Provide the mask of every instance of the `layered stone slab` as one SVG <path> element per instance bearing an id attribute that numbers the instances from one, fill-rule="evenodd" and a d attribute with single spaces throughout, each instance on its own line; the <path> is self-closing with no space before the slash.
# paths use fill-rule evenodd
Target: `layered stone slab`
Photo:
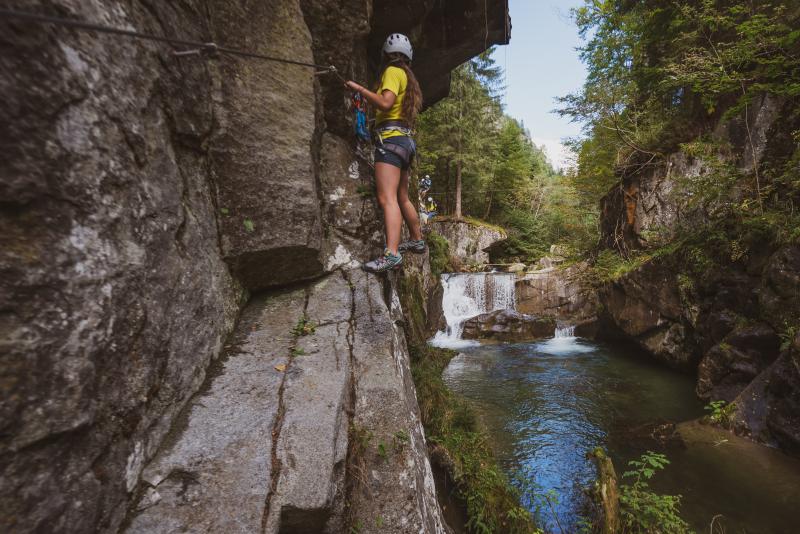
<path id="1" fill-rule="evenodd" d="M 142 477 L 144 489 L 136 511 L 127 529 L 129 533 L 207 532 L 248 533 L 261 531 L 264 509 L 271 483 L 272 457 L 272 433 L 279 409 L 281 385 L 285 374 L 278 369 L 289 362 L 290 347 L 294 341 L 291 331 L 303 313 L 305 305 L 305 291 L 301 289 L 280 294 L 255 298 L 243 312 L 231 345 L 203 388 L 191 401 L 156 458 L 144 471 Z"/>

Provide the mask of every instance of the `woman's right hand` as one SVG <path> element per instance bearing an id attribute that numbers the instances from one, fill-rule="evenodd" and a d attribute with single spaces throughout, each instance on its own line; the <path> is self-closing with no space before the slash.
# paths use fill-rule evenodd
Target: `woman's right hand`
<path id="1" fill-rule="evenodd" d="M 345 83 L 345 86 L 354 91 L 360 93 L 362 92 L 363 88 L 361 85 L 351 80 Z"/>

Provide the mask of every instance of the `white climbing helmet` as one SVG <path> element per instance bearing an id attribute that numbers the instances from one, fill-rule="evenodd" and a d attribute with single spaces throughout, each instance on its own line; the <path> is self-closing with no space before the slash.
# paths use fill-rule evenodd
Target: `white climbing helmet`
<path id="1" fill-rule="evenodd" d="M 406 56 L 410 62 L 413 58 L 413 49 L 410 41 L 406 35 L 395 33 L 388 36 L 383 46 L 383 52 L 388 53 L 400 53 Z"/>

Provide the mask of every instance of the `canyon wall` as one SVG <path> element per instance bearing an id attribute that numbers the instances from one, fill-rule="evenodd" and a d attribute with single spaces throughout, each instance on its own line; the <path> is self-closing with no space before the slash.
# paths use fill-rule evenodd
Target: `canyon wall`
<path id="1" fill-rule="evenodd" d="M 164 43 L 2 19 L 0 37 L 2 147 L 5 155 L 0 165 L 0 346 L 0 528 L 5 532 L 106 532 L 212 528 L 243 532 L 286 532 L 364 524 L 367 531 L 399 532 L 411 524 L 430 532 L 444 529 L 434 495 L 399 318 L 402 313 L 392 284 L 352 269 L 380 248 L 380 224 L 373 200 L 359 193 L 371 185 L 369 165 L 355 154 L 348 100 L 339 80 L 304 67 L 230 56 L 178 56 Z M 153 34 L 205 42 L 307 62 L 336 65 L 342 75 L 364 81 L 375 79 L 376 45 L 389 30 L 409 32 L 418 42 L 419 77 L 431 103 L 446 93 L 449 69 L 509 35 L 506 2 L 449 2 L 446 10 L 437 3 L 267 1 L 190 0 L 178 3 L 44 0 L 8 6 Z M 401 435 L 396 461 L 384 463 L 376 443 Z M 317 325 L 313 335 L 298 335 L 295 328 L 304 316 Z"/>
<path id="2" fill-rule="evenodd" d="M 711 224 L 714 202 L 700 207 L 691 203 L 684 181 L 701 178 L 713 171 L 708 164 L 682 151 L 668 156 L 663 164 L 629 175 L 602 200 L 602 226 L 604 243 L 624 253 L 645 256 L 644 263 L 599 288 L 603 334 L 633 341 L 655 358 L 670 365 L 697 374 L 697 395 L 704 400 L 722 400 L 734 404 L 728 426 L 738 433 L 795 452 L 800 450 L 800 421 L 796 416 L 798 390 L 795 338 L 800 320 L 800 247 L 795 236 L 778 236 L 773 230 L 782 223 L 755 218 L 741 225 L 735 216 Z M 800 126 L 792 110 L 795 103 L 766 96 L 748 110 L 747 122 L 744 115 L 720 122 L 711 135 L 728 149 L 718 156 L 732 162 L 742 175 L 751 179 L 757 167 L 762 180 L 791 160 L 797 148 L 791 134 Z M 677 244 L 674 237 L 684 236 Z"/>

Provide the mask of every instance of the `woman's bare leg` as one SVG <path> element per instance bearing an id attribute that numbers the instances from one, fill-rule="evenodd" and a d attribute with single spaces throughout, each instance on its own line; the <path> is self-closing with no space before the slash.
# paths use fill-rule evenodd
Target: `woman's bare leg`
<path id="1" fill-rule="evenodd" d="M 397 202 L 402 213 L 402 216 L 406 223 L 409 229 L 410 237 L 413 240 L 421 240 L 422 236 L 420 226 L 417 209 L 408 197 L 409 183 L 409 171 L 406 170 L 401 172 L 399 187 L 397 191 Z"/>
<path id="2" fill-rule="evenodd" d="M 398 204 L 398 189 L 401 177 L 401 169 L 393 165 L 379 162 L 375 164 L 375 171 L 378 203 L 383 211 L 384 217 L 387 247 L 391 253 L 397 255 L 400 241 L 403 215 Z"/>

